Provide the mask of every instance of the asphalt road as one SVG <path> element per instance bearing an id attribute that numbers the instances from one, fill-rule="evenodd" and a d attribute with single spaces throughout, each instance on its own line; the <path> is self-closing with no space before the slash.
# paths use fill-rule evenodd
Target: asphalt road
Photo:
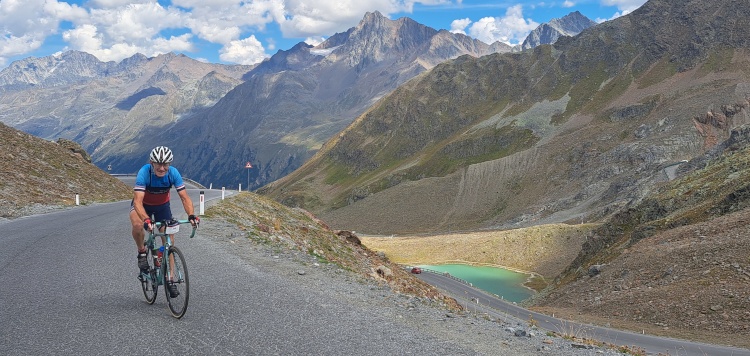
<path id="1" fill-rule="evenodd" d="M 190 303 L 186 315 L 179 320 L 170 316 L 162 290 L 154 305 L 146 305 L 137 279 L 136 253 L 127 216 L 130 201 L 112 203 L 82 206 L 46 214 L 0 222 L 0 355 L 111 355 L 176 354 L 201 355 L 214 354 L 269 355 L 397 355 L 474 354 L 464 349 L 385 318 L 375 311 L 358 307 L 344 301 L 332 300 L 320 291 L 305 289 L 288 277 L 250 264 L 232 252 L 227 243 L 201 235 L 201 230 L 191 239 L 176 237 L 176 243 L 186 256 L 191 285 Z M 220 191 L 205 190 L 208 199 L 220 195 Z M 189 190 L 194 202 L 198 203 L 198 190 Z M 184 213 L 177 202 L 172 211 Z"/>
<path id="2" fill-rule="evenodd" d="M 650 354 L 681 355 L 681 356 L 694 355 L 730 356 L 750 355 L 750 350 L 706 344 L 668 338 L 663 338 L 578 323 L 555 318 L 528 310 L 471 286 L 465 282 L 442 273 L 424 270 L 421 274 L 415 275 L 426 282 L 437 287 L 461 302 L 467 309 L 489 313 L 496 318 L 502 318 L 508 315 L 527 322 L 533 319 L 540 327 L 554 332 L 588 338 L 621 346 L 638 346 Z"/>
<path id="3" fill-rule="evenodd" d="M 465 355 L 473 352 L 386 318 L 371 309 L 361 309 L 345 301 L 333 300 L 321 292 L 303 288 L 291 279 L 252 265 L 231 252 L 226 243 L 199 234 L 193 239 L 177 237 L 176 243 L 186 256 L 191 282 L 190 304 L 185 316 L 180 320 L 170 317 L 162 290 L 153 306 L 145 303 L 137 279 L 136 255 L 127 217 L 129 200 L 105 204 L 96 204 L 0 222 L 0 355 L 51 355 L 72 354 L 145 355 L 150 354 L 335 355 L 361 354 L 374 355 Z M 640 345 L 650 351 L 682 355 L 750 355 L 750 351 L 660 339 L 555 320 L 539 314 L 532 314 L 542 327 L 557 331 L 577 330 L 577 334 L 620 345 Z M 465 302 L 472 299 L 479 300 L 468 308 L 484 308 L 502 318 L 502 311 L 528 321 L 530 312 L 492 298 L 487 294 L 456 281 L 424 272 L 421 277 Z M 203 189 L 208 206 L 223 193 L 219 190 Z M 198 189 L 188 189 L 194 203 L 199 204 Z M 173 207 L 176 217 L 185 218 L 178 201 Z"/>

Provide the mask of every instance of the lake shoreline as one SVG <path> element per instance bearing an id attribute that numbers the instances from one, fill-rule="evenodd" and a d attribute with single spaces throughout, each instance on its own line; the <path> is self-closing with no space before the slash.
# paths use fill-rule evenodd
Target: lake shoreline
<path id="1" fill-rule="evenodd" d="M 509 268 L 500 265 L 487 263 L 475 263 L 457 260 L 451 260 L 438 263 L 410 264 L 409 266 L 418 266 L 424 270 L 429 270 L 436 273 L 444 273 L 456 278 L 460 279 L 477 288 L 498 296 L 505 295 L 509 296 L 508 300 L 519 303 L 532 298 L 536 295 L 537 291 L 527 285 L 531 281 L 535 278 L 538 274 L 513 268 Z M 470 271 L 464 270 L 456 271 L 453 269 L 460 266 L 464 266 L 468 268 L 479 268 L 476 270 Z M 472 275 L 478 279 L 467 278 L 467 274 Z M 485 269 L 492 269 L 497 271 L 489 271 Z"/>

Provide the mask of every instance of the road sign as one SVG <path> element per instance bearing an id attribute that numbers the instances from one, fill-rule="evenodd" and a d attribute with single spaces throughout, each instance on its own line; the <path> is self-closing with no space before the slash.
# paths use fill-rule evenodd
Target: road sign
<path id="1" fill-rule="evenodd" d="M 252 167 L 251 163 L 252 162 L 248 161 L 245 166 L 246 169 L 248 169 L 247 172 L 247 176 L 248 186 L 247 184 L 248 192 L 250 189 L 250 174 L 249 169 L 253 168 Z M 241 189 L 242 188 L 238 189 L 241 190 Z"/>

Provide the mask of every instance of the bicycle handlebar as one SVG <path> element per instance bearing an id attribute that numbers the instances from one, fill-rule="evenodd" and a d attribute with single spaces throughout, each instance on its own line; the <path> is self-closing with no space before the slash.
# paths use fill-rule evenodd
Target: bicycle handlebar
<path id="1" fill-rule="evenodd" d="M 189 237 L 189 238 L 193 238 L 197 229 L 197 224 L 196 226 L 192 226 L 192 231 Z M 165 222 L 163 221 L 159 222 L 155 222 L 154 225 L 155 228 L 162 227 L 160 226 L 165 225 Z M 179 224 L 183 224 L 190 223 L 190 220 L 185 219 L 183 220 L 174 220 L 177 221 Z"/>

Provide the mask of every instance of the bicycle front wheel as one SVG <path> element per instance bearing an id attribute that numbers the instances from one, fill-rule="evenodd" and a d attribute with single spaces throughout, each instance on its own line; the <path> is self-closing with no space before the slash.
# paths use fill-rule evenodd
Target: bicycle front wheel
<path id="1" fill-rule="evenodd" d="M 152 304 L 155 302 L 158 290 L 158 284 L 156 278 L 156 271 L 153 262 L 153 258 L 151 250 L 149 249 L 147 254 L 147 258 L 149 262 L 149 273 L 140 273 L 139 279 L 141 282 L 142 290 L 147 303 Z"/>
<path id="2" fill-rule="evenodd" d="M 165 293 L 172 316 L 179 319 L 184 315 L 187 309 L 189 297 L 189 283 L 188 272 L 183 254 L 177 247 L 171 246 L 168 250 L 166 257 L 163 261 L 166 267 L 165 280 Z"/>

